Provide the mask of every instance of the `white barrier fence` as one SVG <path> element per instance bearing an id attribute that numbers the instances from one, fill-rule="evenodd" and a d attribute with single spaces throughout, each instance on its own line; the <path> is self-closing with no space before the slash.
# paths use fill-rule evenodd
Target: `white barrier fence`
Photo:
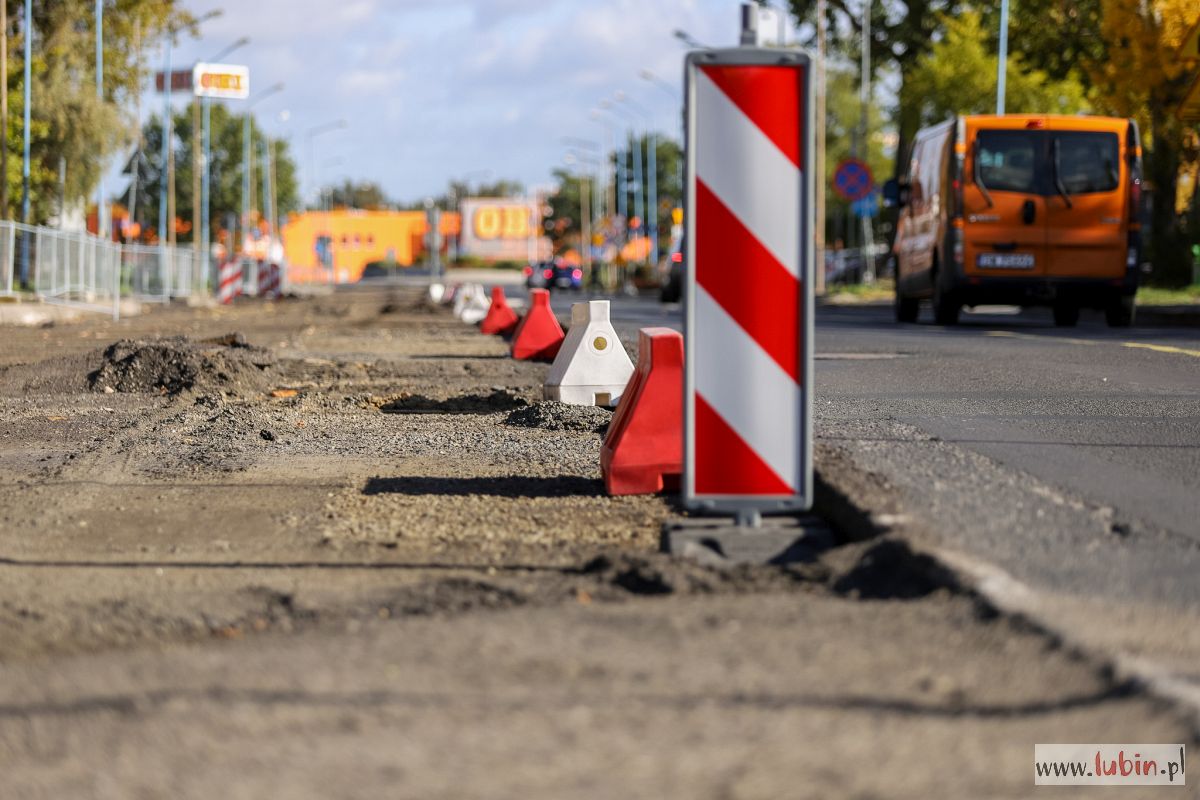
<path id="1" fill-rule="evenodd" d="M 0 220 L 0 295 L 14 295 L 16 275 L 27 274 L 32 291 L 46 302 L 110 314 L 119 319 L 121 297 L 130 297 L 145 302 L 168 302 L 174 298 L 208 297 L 212 293 L 213 277 L 203 259 L 198 262 L 192 249 L 112 242 L 87 233 L 70 232 Z M 257 281 L 257 270 L 243 270 L 248 280 Z M 247 294 L 254 295 L 260 287 L 247 285 Z"/>

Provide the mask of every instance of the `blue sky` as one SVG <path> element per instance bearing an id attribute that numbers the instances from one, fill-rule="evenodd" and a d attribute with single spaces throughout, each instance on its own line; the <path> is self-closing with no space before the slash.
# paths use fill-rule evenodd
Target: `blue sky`
<path id="1" fill-rule="evenodd" d="M 186 7 L 200 15 L 217 6 L 225 12 L 202 26 L 202 39 L 182 41 L 173 51 L 176 68 L 207 59 L 244 35 L 253 41 L 225 60 L 250 66 L 253 92 L 283 81 L 287 90 L 258 104 L 254 111 L 270 133 L 291 139 L 308 197 L 315 172 L 321 184 L 346 178 L 377 180 L 394 199 L 410 200 L 441 192 L 452 177 L 513 178 L 529 186 L 546 184 L 566 153 L 563 136 L 600 140 L 603 128 L 588 115 L 600 100 L 622 90 L 653 113 L 657 129 L 677 131 L 679 107 L 669 94 L 638 76 L 646 68 L 679 86 L 684 49 L 671 33 L 679 27 L 712 47 L 736 44 L 739 0 L 342 0 L 336 3 L 294 0 L 185 0 Z M 308 129 L 339 118 L 349 121 L 349 129 L 319 136 L 314 171 L 305 144 Z M 147 113 L 162 101 L 147 95 Z"/>

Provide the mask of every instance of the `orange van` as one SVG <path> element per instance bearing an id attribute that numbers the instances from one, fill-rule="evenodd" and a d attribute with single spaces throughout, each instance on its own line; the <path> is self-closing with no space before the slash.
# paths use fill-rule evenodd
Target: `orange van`
<path id="1" fill-rule="evenodd" d="M 885 201 L 900 207 L 893 251 L 896 263 L 895 311 L 898 322 L 916 321 L 921 300 L 930 300 L 938 324 L 956 324 L 962 307 L 989 304 L 1051 307 L 1056 325 L 1073 326 L 1082 307 L 1102 309 L 1110 327 L 1132 324 L 1140 261 L 1141 148 L 1137 123 L 1127 119 L 1083 116 L 1019 115 L 959 117 L 917 132 L 905 173 L 884 187 Z"/>

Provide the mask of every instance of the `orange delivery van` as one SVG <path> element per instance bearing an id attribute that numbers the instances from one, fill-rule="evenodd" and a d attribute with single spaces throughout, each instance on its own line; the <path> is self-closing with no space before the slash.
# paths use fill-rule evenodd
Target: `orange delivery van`
<path id="1" fill-rule="evenodd" d="M 1110 327 L 1131 325 L 1139 276 L 1142 155 L 1137 124 L 1128 119 L 1098 116 L 1016 115 L 963 116 L 918 131 L 903 175 L 884 186 L 885 202 L 900 207 L 893 250 L 896 266 L 895 314 L 899 322 L 915 322 L 922 300 L 930 301 L 938 324 L 956 324 L 962 307 L 989 304 L 1051 307 L 1056 325 L 1076 325 L 1082 307 L 1102 310 Z"/>

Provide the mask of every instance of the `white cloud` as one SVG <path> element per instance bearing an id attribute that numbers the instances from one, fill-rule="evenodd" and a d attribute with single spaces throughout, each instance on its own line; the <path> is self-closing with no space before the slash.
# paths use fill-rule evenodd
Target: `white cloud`
<path id="1" fill-rule="evenodd" d="M 306 130 L 333 119 L 347 118 L 351 129 L 319 138 L 322 157 L 340 156 L 345 175 L 378 179 L 391 195 L 405 200 L 439 192 L 450 178 L 479 169 L 541 185 L 563 158 L 562 136 L 600 139 L 600 128 L 587 114 L 601 99 L 621 90 L 655 111 L 656 126 L 675 134 L 679 111 L 669 94 L 638 78 L 639 69 L 650 68 L 672 84 L 680 83 L 684 51 L 671 34 L 678 27 L 713 45 L 732 45 L 736 36 L 738 0 L 424 0 L 342 0 L 334 4 L 305 0 L 230 0 L 222 17 L 203 24 L 204 41 L 181 44 L 176 51 L 176 65 L 209 56 L 245 34 L 253 42 L 229 58 L 250 65 L 255 88 L 286 81 L 287 91 L 257 109 L 269 131 L 292 138 L 296 152 L 306 160 Z M 184 0 L 198 14 L 212 8 L 211 0 Z M 288 125 L 277 121 L 282 107 L 292 112 Z"/>

